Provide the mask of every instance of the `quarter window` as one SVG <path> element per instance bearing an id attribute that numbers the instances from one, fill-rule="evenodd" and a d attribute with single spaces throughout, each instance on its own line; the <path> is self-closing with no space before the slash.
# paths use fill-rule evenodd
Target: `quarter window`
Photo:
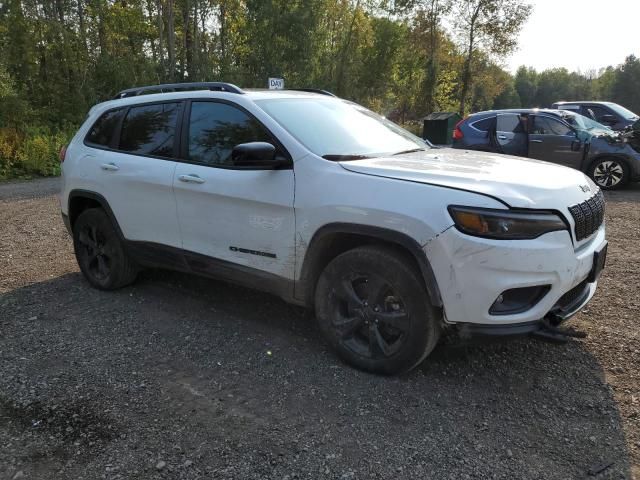
<path id="1" fill-rule="evenodd" d="M 269 134 L 263 126 L 255 119 L 239 109 L 227 104 L 215 102 L 192 102 L 190 116 L 188 141 L 188 160 L 210 165 L 232 166 L 231 152 L 234 147 L 239 144 L 259 141 L 273 143 Z"/>
<path id="2" fill-rule="evenodd" d="M 496 117 L 489 117 L 482 120 L 477 121 L 471 124 L 476 129 L 481 131 L 486 132 L 493 129 L 495 127 Z"/>
<path id="3" fill-rule="evenodd" d="M 161 104 L 141 105 L 130 108 L 124 120 L 120 140 L 119 150 L 136 154 L 166 157 L 173 157 L 176 125 L 180 103 L 165 103 Z"/>
<path id="4" fill-rule="evenodd" d="M 531 134 L 548 135 L 569 135 L 572 133 L 572 129 L 566 125 L 561 122 L 551 118 L 545 117 L 536 116 L 534 119 L 534 125 Z"/>
<path id="5" fill-rule="evenodd" d="M 106 112 L 100 116 L 98 120 L 93 124 L 86 137 L 86 141 L 92 144 L 102 146 L 108 147 L 110 144 L 123 112 L 122 108 Z"/>

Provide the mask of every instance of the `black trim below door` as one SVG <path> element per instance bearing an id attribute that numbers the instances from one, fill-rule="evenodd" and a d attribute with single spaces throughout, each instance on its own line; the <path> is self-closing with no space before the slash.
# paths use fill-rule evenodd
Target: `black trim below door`
<path id="1" fill-rule="evenodd" d="M 294 287 L 294 281 L 260 270 L 193 252 L 150 242 L 133 241 L 125 240 L 127 252 L 141 265 L 152 268 L 162 268 L 190 273 L 228 282 L 269 293 L 274 294 L 289 302 L 298 303 L 293 297 Z"/>

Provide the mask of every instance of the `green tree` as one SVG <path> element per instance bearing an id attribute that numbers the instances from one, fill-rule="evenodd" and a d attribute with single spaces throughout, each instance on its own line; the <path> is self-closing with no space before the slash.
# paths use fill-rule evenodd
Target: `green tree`
<path id="1" fill-rule="evenodd" d="M 474 62 L 477 56 L 477 50 L 482 49 L 488 56 L 503 56 L 512 52 L 517 46 L 517 36 L 522 26 L 531 13 L 531 6 L 519 0 L 460 0 L 455 4 L 454 13 L 454 20 L 459 38 L 465 53 L 465 59 L 461 76 L 459 111 L 462 115 L 466 113 L 468 97 L 473 87 Z"/>

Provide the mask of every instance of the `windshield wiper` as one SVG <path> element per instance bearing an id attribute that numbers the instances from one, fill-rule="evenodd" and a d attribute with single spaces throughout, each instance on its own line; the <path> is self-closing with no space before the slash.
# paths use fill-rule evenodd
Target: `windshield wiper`
<path id="1" fill-rule="evenodd" d="M 427 149 L 425 148 L 414 148 L 416 149 L 411 149 L 398 152 L 392 154 L 393 156 L 398 155 L 412 153 L 420 151 L 424 151 Z"/>
<path id="2" fill-rule="evenodd" d="M 374 158 L 367 155 L 355 154 L 326 154 L 322 158 L 333 161 L 356 160 Z"/>

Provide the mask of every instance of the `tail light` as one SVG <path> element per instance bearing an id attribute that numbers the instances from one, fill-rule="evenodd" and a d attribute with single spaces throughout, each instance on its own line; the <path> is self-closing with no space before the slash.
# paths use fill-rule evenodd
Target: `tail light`
<path id="1" fill-rule="evenodd" d="M 59 152 L 59 159 L 60 163 L 63 163 L 65 159 L 67 151 L 67 146 L 65 145 L 66 146 L 62 146 Z"/>
<path id="2" fill-rule="evenodd" d="M 452 137 L 453 137 L 453 140 L 460 140 L 465 136 L 460 128 L 460 126 L 466 119 L 467 118 L 464 119 L 459 121 L 455 126 Z"/>

